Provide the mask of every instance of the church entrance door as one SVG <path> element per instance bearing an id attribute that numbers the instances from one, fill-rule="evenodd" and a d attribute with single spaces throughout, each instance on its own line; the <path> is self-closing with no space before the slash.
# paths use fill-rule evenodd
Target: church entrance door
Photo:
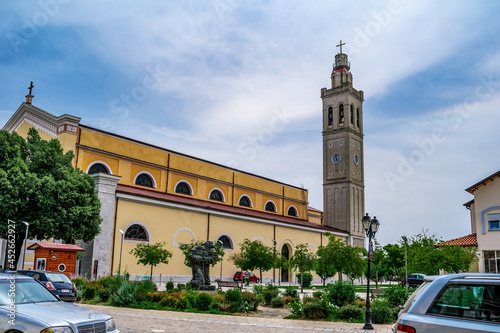
<path id="1" fill-rule="evenodd" d="M 286 269 L 281 268 L 281 282 L 289 282 L 289 271 Z M 284 244 L 281 250 L 281 252 L 282 256 L 288 260 L 289 260 L 290 253 L 289 248 L 287 244 Z"/>

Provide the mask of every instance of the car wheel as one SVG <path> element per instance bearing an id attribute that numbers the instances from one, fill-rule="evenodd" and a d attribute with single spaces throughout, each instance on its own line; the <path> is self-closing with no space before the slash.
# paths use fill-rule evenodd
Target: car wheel
<path id="1" fill-rule="evenodd" d="M 260 279 L 258 277 L 256 280 L 256 283 L 259 283 L 260 281 Z"/>

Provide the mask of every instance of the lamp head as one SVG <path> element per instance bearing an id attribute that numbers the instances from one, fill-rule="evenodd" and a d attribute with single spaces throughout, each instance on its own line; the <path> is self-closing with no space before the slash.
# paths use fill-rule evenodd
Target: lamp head
<path id="1" fill-rule="evenodd" d="M 380 224 L 377 218 L 376 217 L 375 215 L 373 219 L 371 222 L 371 224 L 373 235 L 375 235 L 379 228 Z"/>
<path id="2" fill-rule="evenodd" d="M 370 227 L 371 219 L 368 213 L 366 213 L 366 215 L 362 218 L 362 222 L 364 230 L 367 231 L 368 231 Z"/>
<path id="3" fill-rule="evenodd" d="M 120 229 L 119 232 L 123 235 L 124 235 L 124 231 Z"/>
<path id="4" fill-rule="evenodd" d="M 22 223 L 28 227 L 29 227 L 29 223 L 24 221 L 20 222 Z"/>

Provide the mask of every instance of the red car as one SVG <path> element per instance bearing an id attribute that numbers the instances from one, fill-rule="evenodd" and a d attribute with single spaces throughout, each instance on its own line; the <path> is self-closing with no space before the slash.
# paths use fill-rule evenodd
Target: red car
<path id="1" fill-rule="evenodd" d="M 259 283 L 260 281 L 260 279 L 254 274 L 251 272 L 239 271 L 235 273 L 233 279 L 235 281 L 241 281 L 246 282 L 244 281 L 248 278 L 249 281 L 252 282 Z"/>

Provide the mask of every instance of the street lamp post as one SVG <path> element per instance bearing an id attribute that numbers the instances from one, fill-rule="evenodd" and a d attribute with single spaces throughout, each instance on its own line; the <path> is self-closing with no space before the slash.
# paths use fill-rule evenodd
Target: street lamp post
<path id="1" fill-rule="evenodd" d="M 120 276 L 121 270 L 122 251 L 123 246 L 124 232 L 123 230 L 119 230 L 119 231 L 122 235 L 121 240 L 120 255 L 119 262 L 118 272 L 118 276 Z"/>
<path id="2" fill-rule="evenodd" d="M 28 231 L 29 227 L 29 223 L 24 221 L 21 222 L 26 226 L 26 229 L 24 243 L 23 261 L 23 263 L 20 269 L 24 269 L 25 261 L 25 256 L 27 249 Z"/>
<path id="3" fill-rule="evenodd" d="M 274 264 L 272 265 L 276 266 L 276 245 L 277 243 L 275 239 L 272 240 L 273 244 L 273 254 Z M 276 267 L 273 267 L 273 285 L 275 285 L 275 271 Z"/>
<path id="4" fill-rule="evenodd" d="M 372 220 L 367 212 L 366 215 L 362 219 L 363 229 L 364 227 L 366 235 L 369 239 L 368 269 L 367 276 L 367 291 L 366 302 L 365 319 L 365 323 L 363 329 L 369 329 L 369 330 L 373 329 L 372 320 L 372 313 L 370 307 L 370 300 L 369 296 L 370 286 L 370 267 L 371 259 L 373 248 L 371 244 L 372 239 L 375 235 L 378 230 L 380 224 L 375 216 Z"/>
<path id="5" fill-rule="evenodd" d="M 220 274 L 220 281 L 222 281 L 222 266 L 223 262 L 221 259 Z M 222 244 L 221 245 L 222 248 L 223 246 L 223 241 L 219 240 L 218 239 L 218 243 Z"/>
<path id="6" fill-rule="evenodd" d="M 407 280 L 408 276 L 407 271 L 407 242 L 408 240 L 406 236 L 402 236 L 403 241 L 404 239 L 405 245 L 405 284 L 406 292 L 408 292 L 408 284 Z"/>

